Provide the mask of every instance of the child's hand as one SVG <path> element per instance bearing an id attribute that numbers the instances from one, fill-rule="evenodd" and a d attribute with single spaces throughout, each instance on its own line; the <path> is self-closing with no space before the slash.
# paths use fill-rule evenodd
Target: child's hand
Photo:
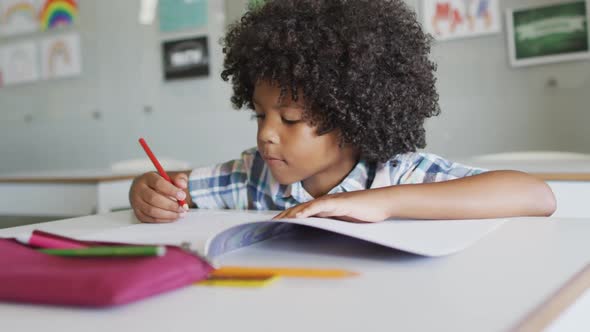
<path id="1" fill-rule="evenodd" d="M 186 212 L 179 204 L 177 200 L 185 199 L 190 206 L 190 199 L 187 188 L 188 179 L 188 175 L 184 173 L 169 173 L 170 177 L 175 185 L 171 184 L 155 172 L 149 172 L 138 177 L 134 180 L 130 190 L 129 196 L 130 202 L 136 216 L 140 221 L 150 223 L 171 222 L 185 216 Z"/>
<path id="2" fill-rule="evenodd" d="M 375 203 L 374 190 L 358 191 L 326 195 L 319 198 L 296 206 L 286 210 L 277 215 L 273 219 L 291 218 L 324 217 L 334 218 L 346 221 L 355 222 L 376 222 L 385 220 L 389 217 L 384 210 L 377 207 Z"/>

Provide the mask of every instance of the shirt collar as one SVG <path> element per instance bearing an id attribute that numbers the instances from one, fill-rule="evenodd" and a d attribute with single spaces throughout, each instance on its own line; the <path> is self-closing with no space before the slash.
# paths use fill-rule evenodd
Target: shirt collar
<path id="1" fill-rule="evenodd" d="M 327 193 L 330 194 L 363 190 L 367 189 L 367 183 L 369 175 L 369 163 L 364 160 L 360 160 L 344 179 Z M 292 197 L 295 200 L 300 203 L 308 202 L 314 199 L 304 188 L 301 181 L 289 185 L 281 186 L 278 194 L 284 199 Z"/>

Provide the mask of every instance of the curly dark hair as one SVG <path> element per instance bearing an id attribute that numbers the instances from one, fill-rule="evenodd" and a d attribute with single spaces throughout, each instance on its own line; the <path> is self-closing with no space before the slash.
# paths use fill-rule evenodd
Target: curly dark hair
<path id="1" fill-rule="evenodd" d="M 401 0 L 267 0 L 262 6 L 250 9 L 238 22 L 231 25 L 222 43 L 225 56 L 222 78 L 226 81 L 231 80 L 233 87 L 232 104 L 238 109 L 245 107 L 253 109 L 252 98 L 256 81 L 265 80 L 279 84 L 282 97 L 289 91 L 295 100 L 300 93 L 305 103 L 305 120 L 316 126 L 319 135 L 340 128 L 342 142 L 351 144 L 360 150 L 363 159 L 383 162 L 400 153 L 411 152 L 426 146 L 424 120 L 439 113 L 438 96 L 435 86 L 436 65 L 428 59 L 432 38 L 423 32 L 414 12 Z"/>

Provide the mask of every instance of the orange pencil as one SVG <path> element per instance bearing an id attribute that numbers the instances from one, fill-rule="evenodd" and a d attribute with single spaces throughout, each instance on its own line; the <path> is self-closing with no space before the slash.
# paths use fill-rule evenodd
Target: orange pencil
<path id="1" fill-rule="evenodd" d="M 299 268 L 264 267 L 249 267 L 225 266 L 213 271 L 210 276 L 217 278 L 246 278 L 270 276 L 272 275 L 286 277 L 311 278 L 341 278 L 359 275 L 357 273 L 345 270 L 337 269 L 321 269 Z"/>
<path id="2" fill-rule="evenodd" d="M 156 168 L 158 172 L 164 179 L 173 184 L 172 180 L 171 179 L 165 171 L 143 138 L 140 138 L 139 141 L 140 144 L 152 162 Z M 179 204 L 184 210 L 188 210 L 189 208 L 187 203 L 183 200 L 178 200 Z"/>

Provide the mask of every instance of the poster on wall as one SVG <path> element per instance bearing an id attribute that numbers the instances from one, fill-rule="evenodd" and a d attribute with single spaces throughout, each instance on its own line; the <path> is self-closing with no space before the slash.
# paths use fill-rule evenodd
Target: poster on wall
<path id="1" fill-rule="evenodd" d="M 25 41 L 20 43 L 8 44 L 3 46 L 2 66 L 3 70 L 3 81 L 6 86 L 11 85 L 32 82 L 39 80 L 39 69 L 37 55 L 38 54 L 37 45 L 33 42 Z"/>
<path id="2" fill-rule="evenodd" d="M 165 32 L 169 32 L 194 28 L 199 28 L 207 26 L 208 20 L 208 4 L 207 0 L 159 0 L 159 21 L 160 31 Z"/>
<path id="3" fill-rule="evenodd" d="M 506 11 L 507 36 L 510 62 L 514 66 L 523 66 L 584 59 L 590 59 L 590 35 L 588 25 L 590 21 L 590 10 L 588 1 L 577 1 L 520 9 L 510 9 Z"/>
<path id="4" fill-rule="evenodd" d="M 210 71 L 209 67 L 210 61 L 207 41 L 207 37 L 198 37 L 186 39 L 167 41 L 163 42 L 162 47 L 164 79 L 170 80 L 208 76 Z"/>
<path id="5" fill-rule="evenodd" d="M 0 36 L 10 36 L 27 33 L 35 32 L 39 30 L 38 12 L 40 0 L 0 0 Z"/>
<path id="6" fill-rule="evenodd" d="M 78 1 L 76 0 L 44 0 L 39 12 L 39 22 L 41 30 L 44 31 L 51 30 L 60 27 L 65 27 L 73 25 L 78 19 L 79 14 Z"/>
<path id="7" fill-rule="evenodd" d="M 79 34 L 75 33 L 49 37 L 41 40 L 41 57 L 42 79 L 51 79 L 76 76 L 81 74 L 82 69 L 81 60 L 80 39 Z"/>
<path id="8" fill-rule="evenodd" d="M 474 37 L 498 33 L 501 31 L 501 17 L 499 7 L 499 0 L 422 0 L 423 25 L 425 30 L 438 40 L 448 40 L 460 38 Z"/>

